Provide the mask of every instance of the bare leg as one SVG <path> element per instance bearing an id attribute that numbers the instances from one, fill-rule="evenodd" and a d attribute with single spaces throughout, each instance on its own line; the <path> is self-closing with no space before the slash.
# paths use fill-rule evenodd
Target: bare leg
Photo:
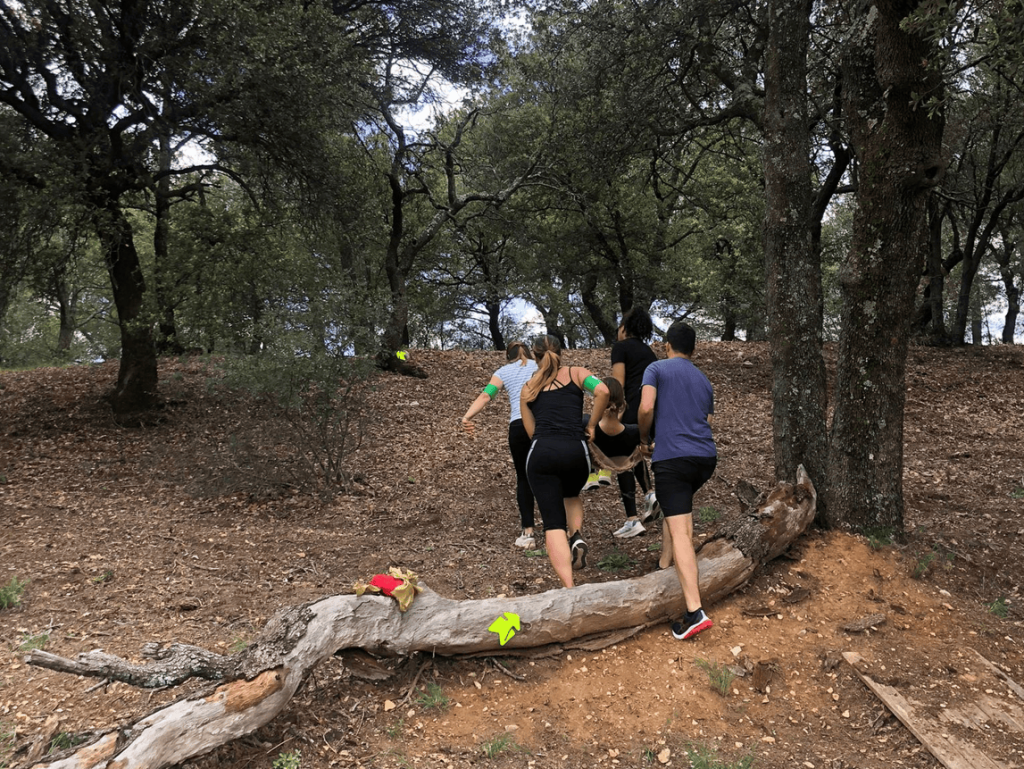
<path id="1" fill-rule="evenodd" d="M 693 530 L 692 514 L 686 514 L 666 517 L 667 529 L 671 536 L 672 552 L 674 558 L 676 570 L 683 592 L 687 610 L 693 611 L 701 607 L 698 578 L 698 572 L 695 553 L 692 542 Z"/>
<path id="2" fill-rule="evenodd" d="M 584 512 L 581 497 L 577 497 L 567 498 L 563 499 L 566 513 L 568 535 L 576 533 L 582 528 L 583 516 Z"/>
<path id="3" fill-rule="evenodd" d="M 671 532 L 668 525 L 668 518 L 663 518 L 662 525 L 662 529 L 663 539 L 661 552 L 659 558 L 659 568 L 664 569 L 669 568 L 673 563 L 673 540 Z"/>
<path id="4" fill-rule="evenodd" d="M 551 563 L 564 587 L 574 587 L 573 577 L 572 560 L 567 533 L 563 530 L 545 530 L 545 541 Z"/>

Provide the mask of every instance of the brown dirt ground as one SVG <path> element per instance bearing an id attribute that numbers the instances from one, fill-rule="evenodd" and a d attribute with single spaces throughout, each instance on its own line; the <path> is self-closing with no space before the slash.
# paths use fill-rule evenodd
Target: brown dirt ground
<path id="1" fill-rule="evenodd" d="M 837 653 L 857 650 L 876 675 L 936 717 L 971 691 L 1012 696 L 980 666 L 973 649 L 1024 684 L 1020 571 L 1024 556 L 1024 350 L 1004 348 L 910 351 L 906 430 L 906 543 L 884 546 L 859 536 L 813 530 L 745 587 L 709 609 L 716 626 L 690 642 L 676 642 L 665 627 L 654 627 L 601 652 L 569 651 L 547 658 L 365 660 L 349 652 L 321 664 L 283 713 L 264 728 L 192 762 L 191 769 L 286 769 L 280 755 L 300 751 L 302 769 L 337 767 L 687 767 L 687 749 L 713 750 L 726 766 L 749 756 L 762 768 L 938 767 L 938 761 L 884 708 Z M 20 646 L 46 635 L 45 649 L 67 657 L 98 648 L 133 659 L 148 641 L 183 641 L 224 652 L 252 640 L 274 610 L 338 592 L 393 565 L 411 569 L 440 594 L 459 599 L 534 593 L 558 586 L 547 560 L 517 550 L 512 468 L 505 443 L 506 402 L 498 401 L 481 415 L 475 441 L 461 434 L 457 420 L 503 357 L 496 353 L 414 352 L 430 379 L 380 376 L 369 394 L 369 430 L 349 462 L 358 479 L 349 492 L 327 500 L 289 486 L 288 429 L 243 399 L 207 387 L 211 372 L 203 360 L 167 361 L 161 365 L 161 390 L 169 404 L 144 428 L 118 426 L 100 399 L 116 376 L 116 364 L 0 374 L 0 587 L 13 578 L 28 580 L 20 605 L 0 612 L 0 765 L 16 763 L 52 713 L 67 734 L 124 723 L 199 686 L 150 692 L 27 667 Z M 742 478 L 762 489 L 771 483 L 770 359 L 766 346 L 710 342 L 694 358 L 715 385 L 720 469 L 698 497 L 697 532 L 703 540 L 740 508 L 732 490 Z M 578 573 L 580 583 L 638 576 L 656 568 L 660 533 L 621 542 L 610 537 L 622 518 L 616 492 L 603 488 L 584 497 L 593 564 L 616 553 L 629 564 L 617 571 L 592 566 Z M 1024 766 L 1024 736 L 997 722 L 979 731 L 947 723 L 943 728 L 972 741 L 1006 766 Z M 743 672 L 719 695 L 696 660 Z M 568 361 L 608 373 L 608 350 L 570 351 Z M 866 633 L 844 632 L 843 625 L 877 612 L 887 620 Z M 446 708 L 431 708 L 427 687 L 450 700 Z M 387 678 L 366 681 L 368 668 Z"/>

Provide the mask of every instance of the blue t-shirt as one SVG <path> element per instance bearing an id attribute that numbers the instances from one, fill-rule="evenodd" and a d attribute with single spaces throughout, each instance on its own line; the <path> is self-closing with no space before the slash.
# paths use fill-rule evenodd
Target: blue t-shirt
<path id="1" fill-rule="evenodd" d="M 533 360 L 528 360 L 524 363 L 516 359 L 495 371 L 493 375 L 500 379 L 509 398 L 511 407 L 510 416 L 510 423 L 521 418 L 520 394 L 522 388 L 537 370 L 537 363 Z"/>
<path id="2" fill-rule="evenodd" d="M 713 388 L 706 376 L 687 358 L 670 358 L 651 363 L 644 372 L 642 386 L 654 386 L 657 392 L 652 433 L 656 436 L 652 462 L 681 457 L 715 457 L 717 452 L 707 417 L 714 413 Z"/>

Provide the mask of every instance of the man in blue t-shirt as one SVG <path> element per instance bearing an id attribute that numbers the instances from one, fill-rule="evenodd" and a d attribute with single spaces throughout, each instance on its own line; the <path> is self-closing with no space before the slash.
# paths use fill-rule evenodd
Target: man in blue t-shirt
<path id="1" fill-rule="evenodd" d="M 696 558 L 692 542 L 693 530 L 692 511 L 694 494 L 713 474 L 718 460 L 710 423 L 714 408 L 713 388 L 708 379 L 690 360 L 695 346 L 695 330 L 683 321 L 675 321 L 666 332 L 667 359 L 651 363 L 644 372 L 638 418 L 642 453 L 651 457 L 657 497 L 665 517 L 663 555 L 674 561 L 686 604 L 687 614 L 672 626 L 673 636 L 681 640 L 693 637 L 713 624 L 701 607 Z"/>

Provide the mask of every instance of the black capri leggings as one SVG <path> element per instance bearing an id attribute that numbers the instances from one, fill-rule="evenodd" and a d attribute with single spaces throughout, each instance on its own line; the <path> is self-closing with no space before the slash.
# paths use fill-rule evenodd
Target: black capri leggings
<path id="1" fill-rule="evenodd" d="M 526 472 L 526 463 L 532 442 L 524 427 L 522 419 L 511 421 L 508 430 L 508 442 L 516 473 L 516 499 L 523 529 L 534 527 L 534 497 Z"/>
<path id="2" fill-rule="evenodd" d="M 544 437 L 534 440 L 527 461 L 527 475 L 546 531 L 559 529 L 567 531 L 567 525 L 564 499 L 578 496 L 591 471 L 588 447 L 582 439 L 555 437 Z"/>

